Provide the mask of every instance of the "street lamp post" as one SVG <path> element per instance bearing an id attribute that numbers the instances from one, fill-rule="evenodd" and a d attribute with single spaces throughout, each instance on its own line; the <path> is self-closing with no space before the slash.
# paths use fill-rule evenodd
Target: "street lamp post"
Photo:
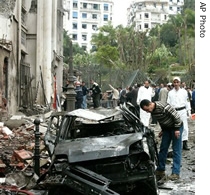
<path id="1" fill-rule="evenodd" d="M 67 107 L 66 108 L 67 111 L 73 111 L 75 108 L 75 100 L 76 94 L 73 83 L 74 83 L 73 66 L 73 54 L 72 41 L 70 41 L 70 51 L 69 55 L 70 53 L 69 60 L 69 83 L 66 94 Z"/>

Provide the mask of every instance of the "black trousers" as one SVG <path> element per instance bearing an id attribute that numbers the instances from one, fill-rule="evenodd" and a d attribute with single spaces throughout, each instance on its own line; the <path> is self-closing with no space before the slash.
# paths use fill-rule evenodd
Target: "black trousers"
<path id="1" fill-rule="evenodd" d="M 92 99 L 93 97 L 93 104 L 94 108 L 96 108 L 100 107 L 100 94 L 93 94 Z"/>

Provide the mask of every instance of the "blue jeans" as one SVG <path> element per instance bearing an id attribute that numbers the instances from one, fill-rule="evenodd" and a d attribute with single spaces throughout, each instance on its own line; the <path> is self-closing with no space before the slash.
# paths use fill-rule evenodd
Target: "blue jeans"
<path id="1" fill-rule="evenodd" d="M 85 94 L 83 97 L 82 108 L 85 109 L 87 108 L 87 96 Z"/>
<path id="2" fill-rule="evenodd" d="M 171 142 L 172 142 L 173 158 L 172 174 L 180 174 L 181 161 L 182 155 L 182 138 L 183 126 L 179 129 L 180 131 L 180 136 L 178 139 L 175 137 L 175 133 L 173 130 L 167 129 L 169 130 L 164 130 L 162 136 L 162 141 L 160 146 L 159 157 L 159 164 L 157 168 L 158 171 L 165 171 L 166 161 L 169 147 Z"/>

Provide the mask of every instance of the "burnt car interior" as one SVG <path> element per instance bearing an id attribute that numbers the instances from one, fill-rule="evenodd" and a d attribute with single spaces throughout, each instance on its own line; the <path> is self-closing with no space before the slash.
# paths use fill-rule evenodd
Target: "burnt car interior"
<path id="1" fill-rule="evenodd" d="M 66 135 L 61 133 L 60 137 L 63 139 L 71 139 L 89 137 L 102 136 L 109 136 L 122 134 L 129 133 L 128 129 L 125 127 L 125 123 L 124 120 L 110 121 L 106 121 L 95 123 L 87 123 L 84 121 L 73 118 L 71 122 L 71 125 L 68 126 L 69 128 Z"/>

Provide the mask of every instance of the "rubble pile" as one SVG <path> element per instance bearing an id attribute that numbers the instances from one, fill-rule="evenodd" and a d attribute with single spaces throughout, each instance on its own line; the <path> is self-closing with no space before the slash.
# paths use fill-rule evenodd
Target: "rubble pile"
<path id="1" fill-rule="evenodd" d="M 0 185 L 2 190 L 6 186 L 12 186 L 18 189 L 29 189 L 33 187 L 36 183 L 38 176 L 34 172 L 34 160 L 35 138 L 35 126 L 34 121 L 35 117 L 15 116 L 4 122 L 0 122 Z M 47 151 L 45 150 L 44 141 L 44 135 L 46 131 L 47 127 L 47 122 L 43 122 L 39 125 L 40 137 L 39 141 L 40 155 L 40 175 L 44 172 L 49 164 L 49 160 Z"/>
<path id="2" fill-rule="evenodd" d="M 21 107 L 20 106 L 19 111 L 23 113 L 27 116 L 32 116 L 36 114 L 36 115 L 48 113 L 50 111 L 50 107 L 48 106 L 41 105 L 37 104 L 33 104 L 33 107 L 31 108 L 27 108 Z"/>

